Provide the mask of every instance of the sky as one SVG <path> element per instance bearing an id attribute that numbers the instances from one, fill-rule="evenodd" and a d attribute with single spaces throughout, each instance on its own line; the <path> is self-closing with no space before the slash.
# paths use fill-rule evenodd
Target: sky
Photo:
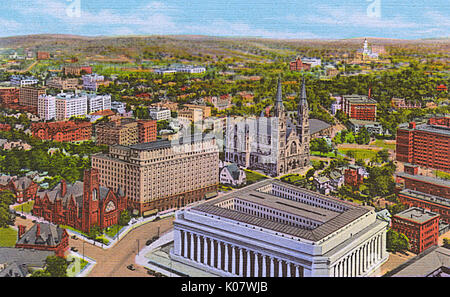
<path id="1" fill-rule="evenodd" d="M 312 0 L 221 0 L 87 0 L 0 0 L 0 37 L 34 34 L 68 34 L 90 36 L 157 35 L 178 35 L 183 34 L 234 37 L 256 37 L 286 39 L 336 39 L 368 37 L 411 39 L 449 37 L 450 25 L 450 1 L 446 0 Z"/>

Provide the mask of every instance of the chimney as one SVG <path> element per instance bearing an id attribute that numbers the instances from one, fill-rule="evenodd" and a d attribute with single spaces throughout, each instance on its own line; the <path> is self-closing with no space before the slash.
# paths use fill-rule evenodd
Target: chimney
<path id="1" fill-rule="evenodd" d="M 410 122 L 409 125 L 409 129 L 415 129 L 416 127 L 416 123 L 414 122 Z"/>
<path id="2" fill-rule="evenodd" d="M 19 239 L 25 234 L 26 230 L 26 226 L 22 225 L 18 225 L 18 239 Z"/>
<path id="3" fill-rule="evenodd" d="M 371 97 L 371 88 L 369 88 L 368 98 L 370 99 Z"/>
<path id="4" fill-rule="evenodd" d="M 64 197 L 66 195 L 67 191 L 67 185 L 65 180 L 61 180 L 61 197 Z"/>
<path id="5" fill-rule="evenodd" d="M 35 226 L 37 227 L 36 232 L 36 237 L 39 237 L 40 235 L 40 224 L 39 223 Z"/>

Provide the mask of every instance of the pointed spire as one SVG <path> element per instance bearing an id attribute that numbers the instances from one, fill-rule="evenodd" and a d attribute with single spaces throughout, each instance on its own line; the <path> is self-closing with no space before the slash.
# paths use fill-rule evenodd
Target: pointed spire
<path id="1" fill-rule="evenodd" d="M 307 96 L 306 91 L 306 84 L 305 79 L 303 76 L 302 83 L 302 87 L 301 94 L 299 102 L 298 110 L 299 112 L 303 109 L 301 108 L 308 108 Z"/>

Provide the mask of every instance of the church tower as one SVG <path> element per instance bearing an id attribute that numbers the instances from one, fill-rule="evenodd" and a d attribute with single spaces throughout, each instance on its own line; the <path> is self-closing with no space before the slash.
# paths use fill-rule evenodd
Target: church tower
<path id="1" fill-rule="evenodd" d="M 298 108 L 297 129 L 297 133 L 299 137 L 302 144 L 307 144 L 309 148 L 310 137 L 309 124 L 309 110 L 306 92 L 306 88 L 305 79 L 303 78 L 301 90 L 301 95 L 299 99 Z"/>
<path id="2" fill-rule="evenodd" d="M 99 200 L 100 196 L 99 187 L 99 174 L 97 169 L 91 169 L 85 171 L 84 175 L 83 184 L 83 215 L 82 228 L 84 232 L 89 232 L 90 228 L 94 225 L 100 225 L 99 218 Z"/>
<path id="3" fill-rule="evenodd" d="M 285 166 L 284 161 L 286 154 L 286 135 L 287 131 L 286 118 L 286 111 L 283 104 L 282 99 L 282 88 L 281 79 L 279 76 L 274 110 L 275 123 L 277 128 L 277 135 L 278 145 L 277 149 L 278 151 L 276 155 L 277 160 L 276 161 L 277 165 L 276 174 L 277 175 L 284 173 L 286 169 L 286 164 Z"/>

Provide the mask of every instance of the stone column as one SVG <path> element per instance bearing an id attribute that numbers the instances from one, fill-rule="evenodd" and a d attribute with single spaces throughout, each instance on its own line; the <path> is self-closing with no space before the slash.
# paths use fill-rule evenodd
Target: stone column
<path id="1" fill-rule="evenodd" d="M 234 246 L 231 247 L 232 255 L 232 274 L 236 275 L 236 247 Z"/>
<path id="2" fill-rule="evenodd" d="M 195 259 L 194 251 L 195 253 L 194 245 L 194 235 L 195 234 L 191 233 L 190 234 L 191 250 L 190 257 L 192 260 L 196 260 Z"/>
<path id="3" fill-rule="evenodd" d="M 222 268 L 222 255 L 221 242 L 219 241 L 217 241 L 218 248 L 217 263 L 217 267 L 220 271 Z"/>
<path id="4" fill-rule="evenodd" d="M 300 277 L 299 268 L 299 266 L 297 265 L 295 265 L 295 277 Z M 336 273 L 336 266 L 334 266 L 334 270 Z M 335 274 L 334 276 L 336 276 Z"/>
<path id="5" fill-rule="evenodd" d="M 206 265 L 208 265 L 208 240 L 205 236 L 204 239 L 204 256 L 203 263 Z"/>
<path id="6" fill-rule="evenodd" d="M 214 264 L 215 258 L 215 254 L 214 241 L 215 240 L 211 239 L 211 252 L 210 265 L 211 267 L 215 267 Z"/>
<path id="7" fill-rule="evenodd" d="M 283 261 L 279 259 L 278 262 L 279 266 L 278 264 L 279 268 L 278 275 L 279 277 L 283 277 L 283 273 L 282 266 Z"/>
<path id="8" fill-rule="evenodd" d="M 243 277 L 243 249 L 239 247 L 239 276 Z"/>
<path id="9" fill-rule="evenodd" d="M 262 277 L 267 277 L 267 269 L 266 256 L 264 255 L 262 255 Z"/>
<path id="10" fill-rule="evenodd" d="M 224 243 L 225 256 L 224 259 L 224 267 L 225 265 L 224 270 L 228 272 L 229 272 L 229 255 L 228 244 L 226 243 Z"/>
<path id="11" fill-rule="evenodd" d="M 201 238 L 198 234 L 197 237 L 197 262 L 201 262 Z"/>
<path id="12" fill-rule="evenodd" d="M 187 258 L 188 252 L 187 236 L 187 232 L 186 231 L 182 232 L 184 233 L 184 250 L 183 257 Z"/>
<path id="13" fill-rule="evenodd" d="M 274 258 L 272 257 L 270 257 L 270 277 L 274 277 Z"/>
<path id="14" fill-rule="evenodd" d="M 288 262 L 286 262 L 286 277 L 291 277 L 291 266 L 290 268 L 291 264 Z"/>
<path id="15" fill-rule="evenodd" d="M 259 268 L 258 257 L 258 253 L 255 252 L 254 255 L 254 277 L 258 277 L 259 275 Z"/>
<path id="16" fill-rule="evenodd" d="M 247 277 L 251 277 L 251 254 L 250 250 L 247 250 L 247 267 L 246 271 L 247 269 L 246 275 Z"/>

